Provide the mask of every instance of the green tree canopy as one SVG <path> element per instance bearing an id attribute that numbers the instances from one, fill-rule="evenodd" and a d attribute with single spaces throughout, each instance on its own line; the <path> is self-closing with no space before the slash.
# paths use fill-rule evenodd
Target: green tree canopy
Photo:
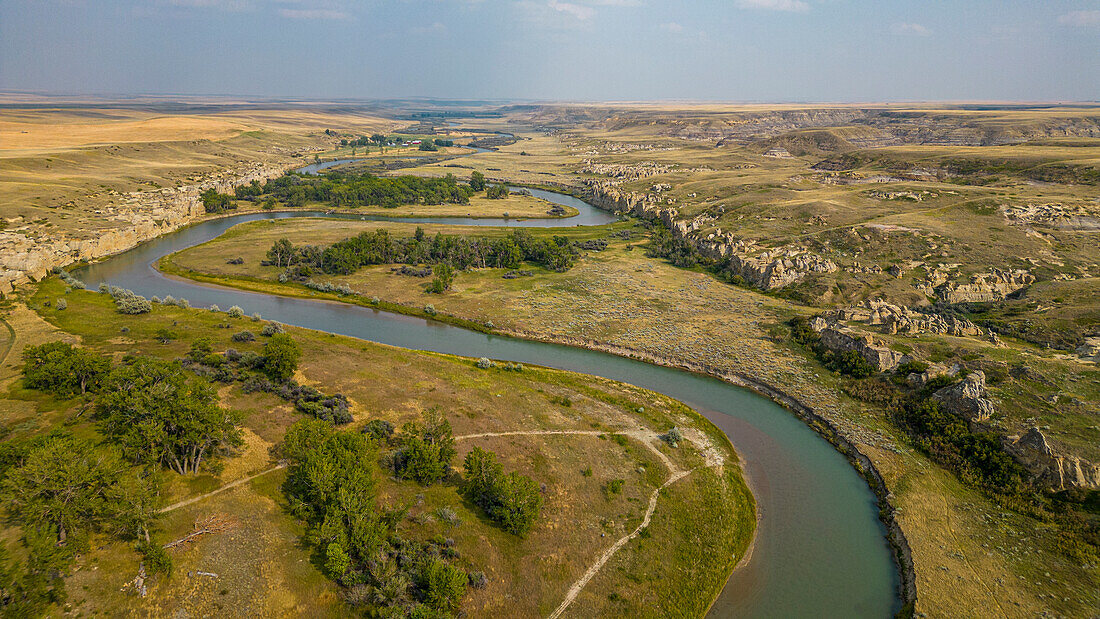
<path id="1" fill-rule="evenodd" d="M 218 406 L 214 390 L 206 380 L 198 377 L 189 378 L 179 364 L 143 357 L 112 371 L 98 403 L 96 415 L 103 432 L 121 445 L 125 453 L 138 462 L 163 465 L 181 474 L 196 474 L 204 461 L 217 459 L 227 450 L 243 443 L 239 427 L 239 414 Z"/>
<path id="2" fill-rule="evenodd" d="M 404 425 L 400 436 L 401 448 L 395 459 L 398 476 L 407 479 L 412 479 L 424 485 L 429 485 L 444 478 L 449 471 L 451 462 L 456 454 L 452 429 L 442 412 L 437 408 L 432 408 L 423 413 L 421 422 L 409 422 Z"/>
<path id="3" fill-rule="evenodd" d="M 288 334 L 275 334 L 264 345 L 263 352 L 264 362 L 263 369 L 266 374 L 274 380 L 282 382 L 290 379 L 296 370 L 301 356 L 301 352 L 296 342 Z"/>
<path id="4" fill-rule="evenodd" d="M 86 349 L 74 347 L 66 342 L 56 341 L 25 348 L 23 352 L 24 368 L 24 383 L 26 387 L 50 392 L 65 397 L 98 390 L 110 367 L 110 361 L 105 357 Z"/>

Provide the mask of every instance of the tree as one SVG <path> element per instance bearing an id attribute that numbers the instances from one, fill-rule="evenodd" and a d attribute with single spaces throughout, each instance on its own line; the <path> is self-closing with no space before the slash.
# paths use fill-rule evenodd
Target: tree
<path id="1" fill-rule="evenodd" d="M 209 213 L 221 213 L 229 210 L 236 209 L 237 206 L 232 195 L 221 194 L 214 189 L 208 189 L 202 193 L 200 197 L 205 209 Z"/>
<path id="2" fill-rule="evenodd" d="M 126 454 L 136 462 L 165 466 L 181 474 L 196 474 L 204 461 L 215 459 L 226 451 L 243 443 L 238 426 L 240 415 L 217 404 L 215 391 L 206 380 L 199 377 L 189 378 L 179 364 L 143 357 L 112 370 L 98 404 L 96 416 L 104 433 L 118 443 Z"/>
<path id="3" fill-rule="evenodd" d="M 110 361 L 105 357 L 86 349 L 74 347 L 66 342 L 56 341 L 24 348 L 23 355 L 25 364 L 23 369 L 24 383 L 26 387 L 50 392 L 63 397 L 97 391 L 110 368 Z"/>
<path id="4" fill-rule="evenodd" d="M 276 241 L 268 251 L 266 256 L 269 261 L 278 267 L 286 267 L 290 266 L 296 253 L 296 249 L 290 240 L 284 237 Z"/>
<path id="5" fill-rule="evenodd" d="M 436 407 L 422 413 L 422 423 L 408 422 L 402 428 L 401 440 L 402 448 L 395 457 L 395 466 L 399 477 L 415 480 L 423 485 L 430 485 L 446 476 L 450 468 L 450 463 L 456 454 L 452 429 L 442 412 Z"/>
<path id="6" fill-rule="evenodd" d="M 301 352 L 297 344 L 288 334 L 275 334 L 265 344 L 263 350 L 264 363 L 263 371 L 274 380 L 282 382 L 291 378 L 296 370 L 301 356 Z"/>
<path id="7" fill-rule="evenodd" d="M 470 188 L 478 192 L 485 190 L 486 186 L 486 180 L 484 174 L 479 171 L 473 171 L 469 183 Z"/>
<path id="8" fill-rule="evenodd" d="M 418 580 L 420 586 L 424 593 L 427 604 L 438 611 L 453 612 L 457 610 L 462 597 L 466 591 L 468 580 L 466 573 L 438 558 L 433 558 L 426 561 L 421 568 Z"/>
<path id="9" fill-rule="evenodd" d="M 431 139 L 424 139 L 418 146 L 418 150 L 423 151 L 437 151 L 438 148 Z"/>
<path id="10" fill-rule="evenodd" d="M 453 267 L 446 263 L 440 263 L 435 268 L 435 276 L 428 288 L 428 292 L 440 294 L 450 289 L 455 277 L 455 273 Z"/>
<path id="11" fill-rule="evenodd" d="M 505 184 L 502 183 L 490 186 L 486 190 L 486 196 L 491 199 L 502 199 L 508 197 L 509 193 L 508 187 Z"/>
<path id="12" fill-rule="evenodd" d="M 59 545 L 72 541 L 77 548 L 82 548 L 89 533 L 100 528 L 118 507 L 111 499 L 126 469 L 116 451 L 97 447 L 85 439 L 78 439 L 67 433 L 49 435 L 38 444 L 31 447 L 15 468 L 7 472 L 3 484 L 2 502 L 7 513 L 27 530 L 49 530 Z"/>
<path id="13" fill-rule="evenodd" d="M 465 475 L 460 488 L 461 493 L 483 509 L 490 518 L 499 523 L 506 531 L 522 537 L 532 528 L 540 513 L 543 498 L 535 482 L 528 477 L 515 472 L 505 474 L 494 453 L 476 447 L 466 455 L 464 463 Z"/>

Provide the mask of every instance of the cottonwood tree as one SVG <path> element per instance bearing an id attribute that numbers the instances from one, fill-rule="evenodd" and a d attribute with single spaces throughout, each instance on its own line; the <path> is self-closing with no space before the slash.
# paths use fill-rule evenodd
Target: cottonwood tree
<path id="1" fill-rule="evenodd" d="M 50 436 L 31 446 L 6 475 L 2 486 L 3 506 L 8 515 L 26 529 L 50 532 L 60 545 L 72 540 L 77 547 L 82 547 L 88 533 L 97 529 L 118 510 L 116 488 L 128 468 L 115 450 L 97 447 L 90 442 L 65 433 Z"/>
<path id="2" fill-rule="evenodd" d="M 473 171 L 468 185 L 475 191 L 479 192 L 485 190 L 486 186 L 486 180 L 484 174 L 479 171 Z"/>
<path id="3" fill-rule="evenodd" d="M 110 361 L 105 357 L 86 349 L 74 347 L 66 342 L 56 341 L 25 348 L 23 352 L 24 368 L 24 383 L 26 387 L 50 392 L 62 396 L 70 396 L 98 390 L 110 367 Z"/>
<path id="4" fill-rule="evenodd" d="M 294 258 L 296 251 L 294 246 L 289 239 L 284 237 L 277 240 L 269 250 L 266 255 L 267 259 L 277 267 L 285 267 L 290 266 Z"/>
<path id="5" fill-rule="evenodd" d="M 543 499 L 535 482 L 527 476 L 514 472 L 505 474 L 494 453 L 475 447 L 464 459 L 465 476 L 459 492 L 484 509 L 490 518 L 497 522 L 507 531 L 522 537 L 532 528 L 540 513 Z"/>
<path id="6" fill-rule="evenodd" d="M 226 451 L 243 443 L 237 413 L 221 407 L 217 404 L 214 390 L 206 380 L 198 377 L 189 378 L 179 364 L 148 358 L 141 358 L 112 370 L 97 406 L 97 417 L 103 432 L 123 447 L 124 452 L 137 462 L 162 465 L 182 474 L 193 474 L 198 472 L 204 461 L 215 460 Z"/>
<path id="7" fill-rule="evenodd" d="M 449 471 L 451 462 L 456 454 L 452 429 L 442 412 L 436 407 L 423 412 L 422 422 L 409 422 L 404 425 L 400 436 L 401 448 L 395 456 L 395 468 L 400 477 L 414 480 L 424 485 L 429 485 L 444 478 Z"/>
<path id="8" fill-rule="evenodd" d="M 265 344 L 263 350 L 264 363 L 263 370 L 268 376 L 274 380 L 282 382 L 291 378 L 296 370 L 301 356 L 301 352 L 297 344 L 288 334 L 275 334 Z"/>

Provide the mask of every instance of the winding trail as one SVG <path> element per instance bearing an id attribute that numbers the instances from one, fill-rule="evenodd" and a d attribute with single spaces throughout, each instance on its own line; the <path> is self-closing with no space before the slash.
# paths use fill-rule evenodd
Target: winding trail
<path id="1" fill-rule="evenodd" d="M 670 471 L 670 476 L 663 484 L 652 492 L 642 522 L 630 533 L 620 538 L 599 557 L 570 587 L 561 603 L 554 612 L 549 615 L 549 619 L 556 619 L 568 608 L 583 589 L 598 573 L 612 556 L 650 525 L 652 516 L 655 511 L 660 491 L 691 473 L 693 469 L 689 470 L 680 469 L 662 452 L 653 445 L 652 441 L 658 439 L 659 435 L 654 432 L 641 429 L 614 432 L 579 430 L 537 430 L 484 433 L 455 436 L 455 440 L 497 437 L 543 435 L 575 435 L 594 436 L 620 434 L 634 438 L 643 444 L 661 460 Z"/>

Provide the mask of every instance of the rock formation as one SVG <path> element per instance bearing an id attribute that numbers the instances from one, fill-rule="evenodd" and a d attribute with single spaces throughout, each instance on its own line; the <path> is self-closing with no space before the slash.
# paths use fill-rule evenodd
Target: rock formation
<path id="1" fill-rule="evenodd" d="M 1073 488 L 1100 489 L 1100 466 L 1078 457 L 1058 453 L 1048 442 L 1046 437 L 1039 428 L 1033 427 L 1021 437 L 1014 440 L 1010 438 L 1006 441 L 1005 448 L 1020 462 L 1039 479 L 1056 489 L 1061 490 Z"/>
<path id="2" fill-rule="evenodd" d="M 866 334 L 861 334 L 821 317 L 816 317 L 810 321 L 809 325 L 819 336 L 819 342 L 828 349 L 837 352 L 843 352 L 854 351 L 858 353 L 879 372 L 892 370 L 910 359 L 907 355 L 890 349 L 886 344 Z"/>
<path id="3" fill-rule="evenodd" d="M 951 282 L 945 283 L 935 288 L 935 292 L 939 299 L 947 303 L 982 302 L 1001 300 L 1008 295 L 1025 288 L 1032 284 L 1036 279 L 1025 270 L 1017 270 L 1009 271 L 993 268 L 988 273 L 978 274 L 973 276 L 970 283 L 962 284 Z"/>
<path id="4" fill-rule="evenodd" d="M 778 249 L 763 249 L 719 229 L 702 236 L 699 231 L 714 224 L 716 216 L 704 214 L 690 220 L 680 219 L 678 209 L 668 206 L 670 199 L 664 199 L 655 193 L 643 193 L 622 190 L 613 182 L 587 178 L 585 185 L 592 202 L 599 207 L 616 212 L 624 212 L 645 219 L 659 221 L 667 227 L 675 238 L 687 241 L 704 256 L 727 264 L 730 271 L 741 276 L 746 283 L 767 290 L 777 289 L 798 281 L 810 274 L 835 272 L 839 268 L 832 261 L 797 247 L 789 247 Z"/>
<path id="5" fill-rule="evenodd" d="M 986 336 L 986 330 L 963 318 L 915 311 L 907 307 L 893 305 L 881 300 L 869 300 L 858 306 L 829 312 L 827 315 L 839 321 L 856 321 L 871 326 L 879 326 L 884 333 L 892 334 L 917 335 L 923 333 L 943 334 L 962 337 L 966 336 L 981 337 Z"/>
<path id="6" fill-rule="evenodd" d="M 985 376 L 983 371 L 972 371 L 960 382 L 944 387 L 933 394 L 932 398 L 941 403 L 945 410 L 970 422 L 982 422 L 990 418 L 994 411 L 993 403 L 987 397 Z"/>
<path id="7" fill-rule="evenodd" d="M 237 186 L 256 180 L 261 182 L 285 173 L 282 167 L 253 164 L 243 169 L 217 172 L 197 184 L 145 192 L 134 192 L 124 195 L 118 208 L 109 208 L 96 213 L 107 220 L 109 228 L 80 233 L 75 231 L 64 235 L 32 235 L 21 229 L 0 232 L 0 294 L 5 294 L 30 281 L 41 279 L 54 267 L 67 265 L 80 260 L 92 260 L 129 249 L 143 242 L 187 224 L 206 214 L 200 196 L 207 188 L 229 193 Z"/>

